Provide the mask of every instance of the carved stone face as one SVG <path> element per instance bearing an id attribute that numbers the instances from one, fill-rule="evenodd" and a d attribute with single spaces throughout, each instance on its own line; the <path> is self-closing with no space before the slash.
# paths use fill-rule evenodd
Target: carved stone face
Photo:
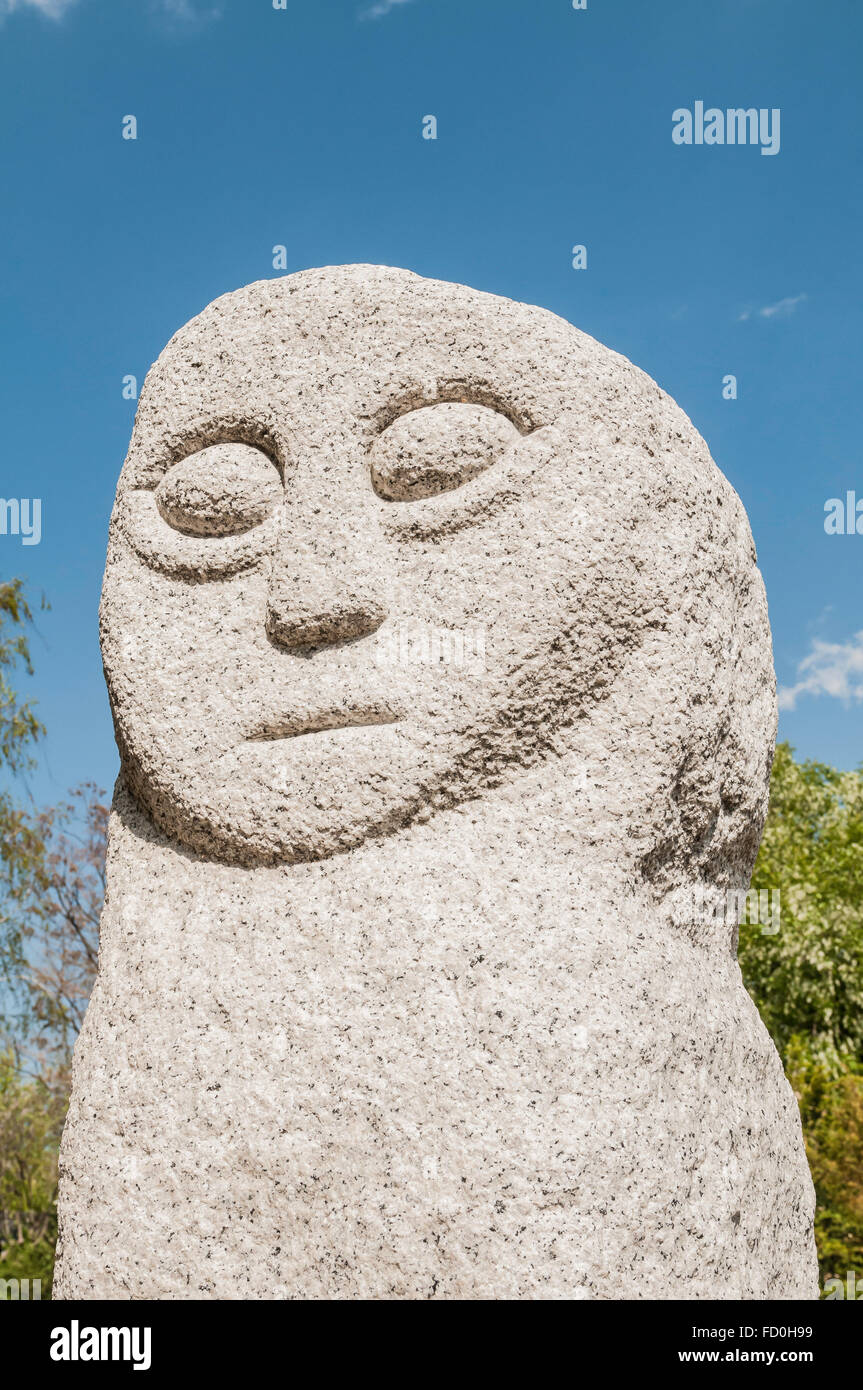
<path id="1" fill-rule="evenodd" d="M 705 584 L 705 559 L 697 538 L 712 528 L 711 557 L 725 541 L 740 549 L 739 507 L 685 417 L 633 366 L 545 311 L 396 270 L 359 266 L 316 271 L 256 284 L 216 301 L 174 337 L 147 378 L 117 496 L 102 607 L 103 648 L 125 779 L 162 828 L 196 849 L 247 864 L 321 858 L 467 797 L 564 748 L 567 731 L 607 695 L 668 608 Z M 729 644 L 732 607 L 703 615 L 719 646 Z"/>

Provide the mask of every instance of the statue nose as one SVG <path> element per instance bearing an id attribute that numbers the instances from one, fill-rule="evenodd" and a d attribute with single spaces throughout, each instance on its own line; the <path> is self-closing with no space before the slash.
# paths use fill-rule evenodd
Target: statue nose
<path id="1" fill-rule="evenodd" d="M 269 585 L 266 623 L 269 636 L 280 645 L 293 648 L 338 643 L 369 635 L 378 629 L 388 616 L 388 607 L 381 580 L 373 574 L 369 564 L 369 547 L 360 538 L 337 534 L 300 536 L 288 530 L 280 538 L 275 551 Z"/>

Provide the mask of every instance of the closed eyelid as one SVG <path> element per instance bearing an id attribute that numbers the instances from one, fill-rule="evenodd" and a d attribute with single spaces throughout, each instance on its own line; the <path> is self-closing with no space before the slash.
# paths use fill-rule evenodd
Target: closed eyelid
<path id="1" fill-rule="evenodd" d="M 487 406 L 464 401 L 442 401 L 403 414 L 375 439 L 370 451 L 370 464 L 373 487 L 380 497 L 391 502 L 406 502 L 439 495 L 463 486 L 471 479 L 495 464 L 521 435 L 509 416 Z"/>
<path id="2" fill-rule="evenodd" d="M 228 578 L 257 564 L 270 552 L 278 531 L 279 511 L 276 507 L 264 520 L 248 529 L 233 535 L 217 536 L 190 535 L 171 526 L 160 514 L 153 488 L 134 488 L 127 490 L 117 501 L 116 521 L 125 539 L 137 556 L 150 568 L 166 575 L 191 581 Z"/>
<path id="3" fill-rule="evenodd" d="M 525 436 L 517 437 L 495 465 L 485 470 L 459 487 L 431 497 L 405 502 L 397 507 L 383 500 L 380 504 L 381 523 L 385 535 L 397 542 L 437 540 L 489 518 L 522 496 L 526 479 L 551 463 L 559 450 L 560 441 L 555 422 L 535 427 Z"/>
<path id="4" fill-rule="evenodd" d="M 263 521 L 282 494 L 281 479 L 270 458 L 259 449 L 233 442 L 209 447 L 191 454 L 173 466 L 163 477 L 154 491 L 157 507 L 164 520 L 178 531 L 197 536 L 226 536 L 247 530 Z"/>

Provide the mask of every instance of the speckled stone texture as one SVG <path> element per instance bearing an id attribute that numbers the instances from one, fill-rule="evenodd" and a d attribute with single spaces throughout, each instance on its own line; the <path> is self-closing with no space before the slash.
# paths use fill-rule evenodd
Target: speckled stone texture
<path id="1" fill-rule="evenodd" d="M 795 1102 L 775 1051 L 740 980 L 732 922 L 699 906 L 747 885 L 764 815 L 775 726 L 774 678 L 763 588 L 743 507 L 686 417 L 652 381 L 624 359 L 544 310 L 390 268 L 348 265 L 257 283 L 217 300 L 174 337 L 147 377 L 113 515 L 102 607 L 103 652 L 122 764 L 113 810 L 99 976 L 75 1055 L 72 1103 L 63 1142 L 56 1297 L 95 1299 L 797 1298 L 817 1295 L 812 1193 Z"/>

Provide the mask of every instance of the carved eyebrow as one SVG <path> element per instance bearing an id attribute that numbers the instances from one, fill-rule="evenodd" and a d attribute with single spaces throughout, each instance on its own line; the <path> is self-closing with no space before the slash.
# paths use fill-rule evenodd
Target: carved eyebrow
<path id="1" fill-rule="evenodd" d="M 504 416 L 521 435 L 528 435 L 546 422 L 534 418 L 530 411 L 518 407 L 485 382 L 454 381 L 445 383 L 438 382 L 433 395 L 426 394 L 421 386 L 406 391 L 382 407 L 370 417 L 375 435 L 380 435 L 405 415 L 442 404 L 461 404 L 485 407 Z"/>
<path id="2" fill-rule="evenodd" d="M 269 424 L 260 419 L 237 412 L 237 415 L 222 415 L 201 417 L 178 426 L 168 423 L 155 446 L 145 447 L 136 437 L 134 430 L 121 476 L 124 487 L 155 489 L 161 480 L 175 465 L 215 444 L 240 444 L 257 449 L 268 457 L 283 479 L 286 461 Z"/>

